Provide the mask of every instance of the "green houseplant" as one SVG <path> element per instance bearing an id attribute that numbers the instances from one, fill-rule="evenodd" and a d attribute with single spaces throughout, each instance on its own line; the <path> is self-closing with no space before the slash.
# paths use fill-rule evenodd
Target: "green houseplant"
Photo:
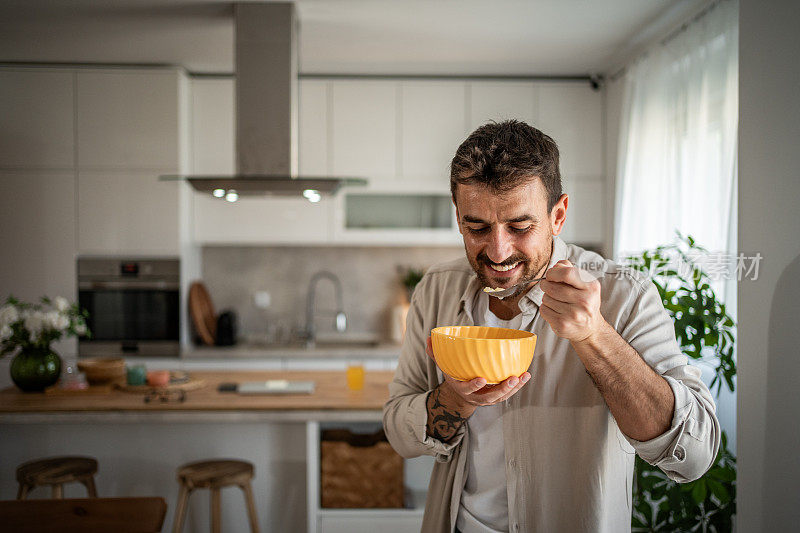
<path id="1" fill-rule="evenodd" d="M 676 242 L 626 258 L 628 266 L 649 276 L 655 285 L 666 309 L 674 321 L 676 337 L 683 352 L 697 363 L 710 365 L 715 373 L 709 387 L 718 397 L 723 386 L 734 392 L 736 371 L 735 354 L 735 323 L 713 289 L 712 278 L 704 268 L 710 255 L 707 250 L 698 245 L 692 237 L 678 234 Z M 732 531 L 736 508 L 736 459 L 727 447 L 727 436 L 723 430 L 719 451 L 712 466 L 704 476 L 693 482 L 679 484 L 671 480 L 658 468 L 650 465 L 637 456 L 634 476 L 632 530 L 638 532 L 687 532 L 691 531 L 712 532 Z"/>
<path id="2" fill-rule="evenodd" d="M 0 356 L 15 352 L 10 368 L 12 381 L 22 390 L 28 392 L 42 391 L 56 382 L 60 376 L 61 360 L 57 353 L 50 347 L 52 343 L 66 336 L 89 334 L 86 324 L 87 312 L 79 308 L 77 304 L 70 304 L 64 297 L 57 297 L 53 300 L 42 296 L 40 303 L 28 303 L 9 296 L 0 310 Z"/>
<path id="3" fill-rule="evenodd" d="M 424 270 L 411 267 L 409 267 L 403 272 L 401 269 L 401 282 L 406 289 L 408 302 L 411 302 L 411 296 L 416 286 L 421 280 L 424 275 Z"/>

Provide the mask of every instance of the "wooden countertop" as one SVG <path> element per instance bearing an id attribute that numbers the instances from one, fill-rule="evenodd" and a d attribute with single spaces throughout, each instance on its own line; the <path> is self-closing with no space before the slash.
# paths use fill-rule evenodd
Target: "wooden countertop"
<path id="1" fill-rule="evenodd" d="M 286 371 L 263 372 L 259 371 L 220 372 L 190 372 L 191 377 L 205 380 L 206 385 L 198 390 L 188 391 L 184 402 L 155 400 L 145 404 L 144 394 L 113 390 L 102 392 L 87 391 L 77 392 L 24 393 L 13 387 L 0 391 L 0 422 L 16 422 L 53 420 L 70 414 L 73 421 L 93 420 L 92 416 L 76 418 L 76 415 L 115 414 L 114 421 L 120 416 L 135 415 L 136 420 L 147 420 L 158 414 L 185 414 L 198 413 L 215 414 L 238 413 L 241 420 L 257 420 L 266 418 L 240 415 L 260 413 L 284 414 L 289 416 L 266 417 L 275 420 L 300 420 L 325 418 L 324 413 L 332 413 L 339 417 L 348 412 L 366 413 L 366 419 L 379 419 L 384 402 L 388 399 L 388 385 L 394 373 L 390 371 L 366 371 L 364 390 L 356 392 L 347 389 L 345 371 L 316 371 L 312 372 Z M 273 379 L 314 381 L 316 385 L 314 394 L 278 395 L 245 395 L 217 392 L 217 386 L 224 382 L 264 381 Z M 211 419 L 230 420 L 230 416 Z M 50 415 L 44 418 L 37 415 Z"/>

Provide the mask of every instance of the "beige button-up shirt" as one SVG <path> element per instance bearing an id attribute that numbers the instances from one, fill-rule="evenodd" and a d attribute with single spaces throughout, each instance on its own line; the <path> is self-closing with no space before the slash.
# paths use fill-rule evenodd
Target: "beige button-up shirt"
<path id="1" fill-rule="evenodd" d="M 540 316 L 529 327 L 537 336 L 530 381 L 505 403 L 502 412 L 510 532 L 617 532 L 630 530 L 634 453 L 660 468 L 679 483 L 698 478 L 711 466 L 719 445 L 720 431 L 712 395 L 700 379 L 700 370 L 688 364 L 675 339 L 673 322 L 664 309 L 655 286 L 641 275 L 617 267 L 614 263 L 555 237 L 551 266 L 562 258 L 601 277 L 601 314 L 656 372 L 667 380 L 676 398 L 671 427 L 663 434 L 647 442 L 634 441 L 622 433 L 570 342 L 557 336 Z M 422 532 L 453 532 L 465 479 L 466 443 L 470 436 L 466 423 L 449 444 L 427 436 L 427 395 L 443 380 L 441 372 L 425 352 L 426 339 L 435 326 L 474 324 L 472 304 L 481 285 L 465 258 L 430 268 L 414 292 L 400 359 L 383 412 L 383 423 L 390 443 L 399 454 L 408 458 L 426 454 L 436 458 L 429 486 Z M 537 285 L 520 300 L 521 313 L 534 316 L 544 294 Z"/>

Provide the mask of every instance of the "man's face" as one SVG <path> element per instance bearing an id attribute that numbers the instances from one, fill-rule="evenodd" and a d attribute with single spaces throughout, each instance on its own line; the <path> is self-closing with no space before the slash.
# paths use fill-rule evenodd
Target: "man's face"
<path id="1" fill-rule="evenodd" d="M 552 236 L 561 232 L 567 205 L 567 198 L 564 194 L 552 211 L 548 214 L 546 190 L 539 179 L 534 178 L 508 192 L 498 193 L 481 184 L 458 184 L 456 191 L 456 206 L 460 232 L 463 237 L 467 257 L 483 286 L 507 289 L 516 286 L 527 289 L 527 282 L 544 274 L 551 253 Z"/>

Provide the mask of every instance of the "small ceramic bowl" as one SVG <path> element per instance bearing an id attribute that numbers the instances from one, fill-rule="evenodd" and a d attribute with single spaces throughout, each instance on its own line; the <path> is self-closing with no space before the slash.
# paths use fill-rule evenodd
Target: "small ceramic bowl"
<path id="1" fill-rule="evenodd" d="M 437 365 L 443 372 L 460 381 L 467 381 L 480 377 L 486 378 L 488 384 L 497 384 L 511 376 L 518 376 L 528 370 L 532 361 L 536 340 L 536 334 L 515 329 L 474 326 L 447 326 L 433 329 L 431 333 L 432 346 Z"/>
<path id="2" fill-rule="evenodd" d="M 127 367 L 127 384 L 131 386 L 138 386 L 145 385 L 146 381 L 146 375 L 147 373 L 145 365 L 133 365 Z"/>
<path id="3" fill-rule="evenodd" d="M 156 370 L 147 372 L 147 385 L 154 387 L 165 387 L 169 384 L 170 378 L 170 374 L 168 370 Z"/>

